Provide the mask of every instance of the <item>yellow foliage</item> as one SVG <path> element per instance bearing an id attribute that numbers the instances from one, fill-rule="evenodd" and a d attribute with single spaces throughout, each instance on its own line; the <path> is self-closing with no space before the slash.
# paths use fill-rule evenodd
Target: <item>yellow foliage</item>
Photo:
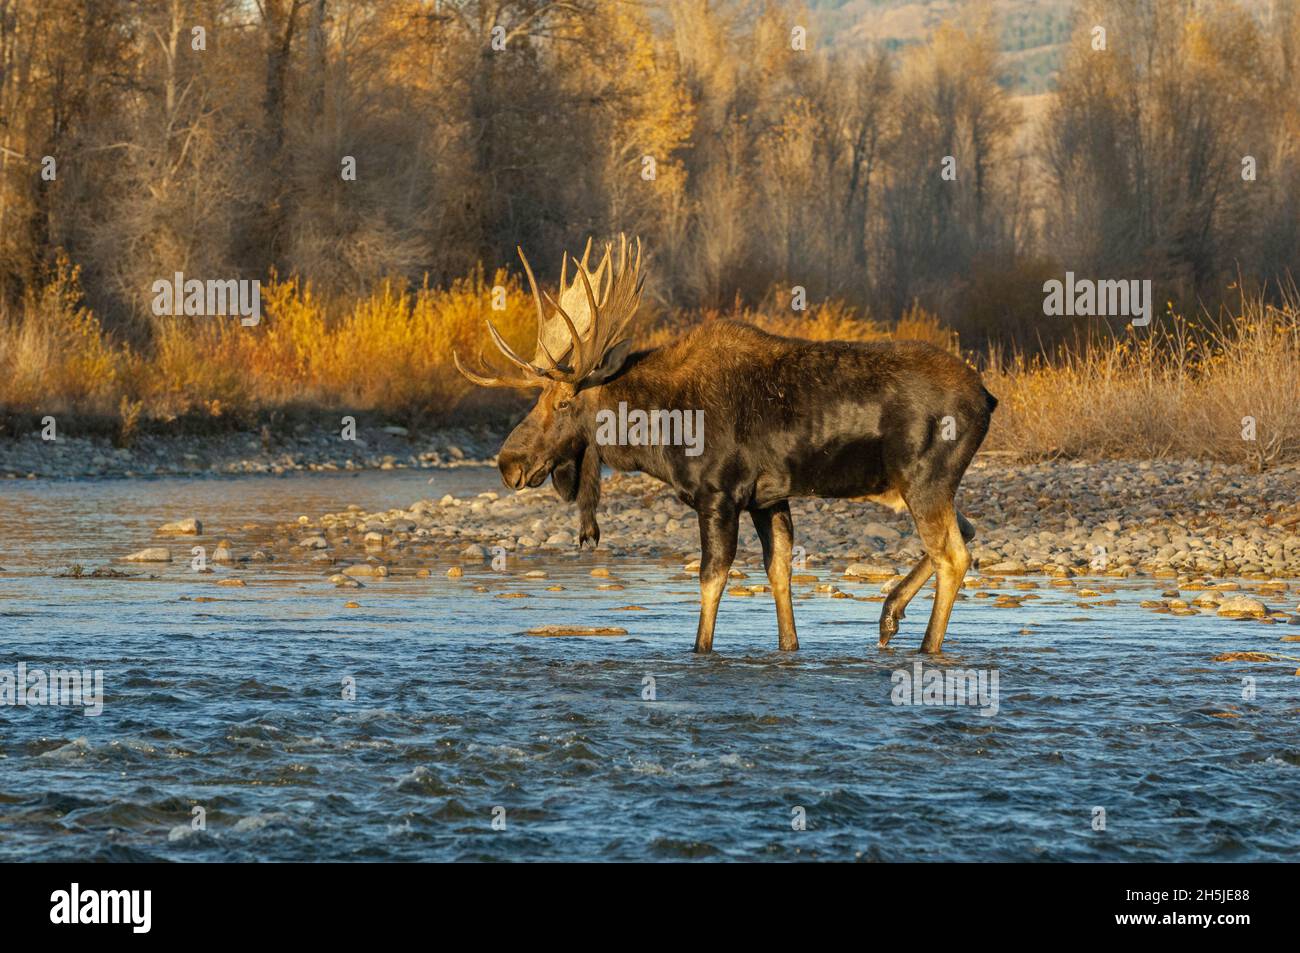
<path id="1" fill-rule="evenodd" d="M 893 328 L 875 320 L 859 316 L 855 309 L 841 301 L 833 300 L 811 304 L 806 312 L 790 311 L 788 299 L 778 295 L 777 308 L 770 310 L 747 310 L 727 315 L 709 309 L 701 315 L 677 314 L 662 322 L 648 334 L 638 339 L 645 346 L 662 346 L 686 331 L 693 323 L 728 317 L 746 322 L 774 334 L 811 340 L 871 341 L 893 339 L 921 340 L 949 350 L 956 351 L 957 339 L 955 332 L 943 327 L 937 317 L 914 304 Z"/>
<path id="2" fill-rule="evenodd" d="M 1259 465 L 1296 458 L 1300 451 L 1300 421 L 1293 408 L 1300 389 L 1300 308 L 1294 298 L 1279 309 L 1257 300 L 1243 302 L 1240 313 L 1223 323 L 1201 324 L 1171 312 L 1167 328 L 1127 329 L 1124 337 L 1065 350 L 1053 360 L 1022 355 L 994 356 L 985 374 L 986 385 L 1000 400 L 987 446 L 1026 457 L 1084 456 L 1213 458 Z"/>
<path id="3" fill-rule="evenodd" d="M 0 409 L 10 412 L 95 414 L 118 421 L 125 440 L 142 420 L 168 420 L 186 414 L 218 416 L 294 406 L 448 417 L 473 389 L 452 366 L 453 350 L 469 365 L 503 365 L 485 334 L 489 318 L 518 352 L 531 357 L 536 319 L 530 292 L 503 268 L 488 280 L 482 268 L 444 288 L 410 288 L 397 281 L 383 282 L 364 298 L 325 300 L 299 279 L 273 277 L 262 287 L 263 321 L 250 329 L 234 318 L 160 318 L 147 354 L 116 344 L 82 302 L 75 269 L 61 261 L 49 285 L 26 299 L 20 314 L 0 321 Z M 1258 465 L 1300 457 L 1300 419 L 1293 406 L 1300 389 L 1300 304 L 1293 298 L 1280 307 L 1246 299 L 1237 314 L 1221 323 L 1193 321 L 1170 311 L 1161 324 L 1062 352 L 1054 357 L 992 354 L 984 371 L 987 386 L 1000 399 L 987 447 L 1026 456 L 1209 457 Z M 827 301 L 795 313 L 780 299 L 770 310 L 737 312 L 735 316 L 773 333 L 816 340 L 921 339 L 955 352 L 958 340 L 935 316 L 914 305 L 894 327 L 861 316 L 840 301 Z M 698 322 L 721 318 L 721 313 L 672 314 L 637 336 L 640 346 L 662 346 Z M 1244 438 L 1248 417 L 1255 439 Z"/>
<path id="4" fill-rule="evenodd" d="M 263 321 L 252 328 L 224 319 L 170 319 L 159 327 L 154 365 L 161 388 L 150 396 L 169 415 L 199 408 L 215 399 L 226 411 L 298 404 L 358 410 L 447 412 L 472 388 L 455 370 L 450 357 L 453 348 L 472 361 L 486 339 L 485 320 L 490 318 L 505 337 L 521 345 L 535 322 L 530 295 L 502 269 L 489 285 L 481 268 L 473 276 L 455 281 L 449 288 L 411 290 L 398 281 L 387 280 L 343 311 L 343 303 L 324 300 L 297 278 L 280 280 L 274 277 L 262 287 Z M 492 310 L 493 287 L 501 287 L 504 310 Z"/>
<path id="5" fill-rule="evenodd" d="M 94 411 L 113 396 L 117 388 L 125 353 L 115 348 L 92 312 L 82 306 L 78 269 L 60 256 L 50 282 L 38 292 L 27 293 L 19 315 L 0 322 L 0 365 L 7 369 L 0 381 L 0 406 L 12 409 L 28 408 L 43 413 Z"/>

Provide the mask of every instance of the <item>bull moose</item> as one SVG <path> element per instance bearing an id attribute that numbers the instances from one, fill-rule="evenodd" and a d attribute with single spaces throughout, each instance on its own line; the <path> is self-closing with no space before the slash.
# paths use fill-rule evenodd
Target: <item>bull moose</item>
<path id="1" fill-rule="evenodd" d="M 643 284 L 640 243 L 621 238 L 616 262 L 610 244 L 596 269 L 589 268 L 591 239 L 568 282 L 568 255 L 563 256 L 558 300 L 540 290 L 527 259 L 519 249 L 537 310 L 537 345 L 532 361 L 522 359 L 488 321 L 490 337 L 514 370 L 503 376 L 484 376 L 466 369 L 454 352 L 455 367 L 472 382 L 487 387 L 541 388 L 536 405 L 511 433 L 499 452 L 499 469 L 508 488 L 539 487 L 549 475 L 562 499 L 580 504 L 580 544 L 600 541 L 595 512 L 599 500 L 601 466 L 650 474 L 672 487 L 698 515 L 701 543 L 700 578 L 701 604 L 694 651 L 711 652 L 717 609 L 736 554 L 740 512 L 749 512 L 760 540 L 776 608 L 780 650 L 798 649 L 790 586 L 793 528 L 789 500 L 796 497 L 866 498 L 897 511 L 908 508 L 927 553 L 885 599 L 879 623 L 879 646 L 888 645 L 909 602 L 936 571 L 936 594 L 921 651 L 939 653 L 955 598 L 971 561 L 965 544 L 975 537 L 974 527 L 955 507 L 955 491 L 988 429 L 995 401 L 970 365 L 943 350 L 921 342 L 817 342 L 777 336 L 734 320 L 715 320 L 698 325 L 672 344 L 634 352 L 625 331 L 637 309 Z M 668 443 L 609 442 L 597 439 L 597 416 L 620 407 L 702 410 L 707 438 L 694 456 Z"/>

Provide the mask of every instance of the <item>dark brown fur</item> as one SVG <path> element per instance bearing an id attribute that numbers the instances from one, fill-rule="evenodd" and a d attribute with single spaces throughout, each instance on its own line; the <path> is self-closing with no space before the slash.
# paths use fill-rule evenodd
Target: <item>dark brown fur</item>
<path id="1" fill-rule="evenodd" d="M 956 488 L 987 431 L 995 400 L 984 388 L 977 373 L 957 357 L 920 342 L 814 342 L 775 336 L 736 321 L 715 321 L 701 325 L 670 346 L 630 355 L 618 373 L 594 387 L 548 382 L 535 408 L 507 439 L 498 461 L 507 486 L 539 485 L 551 473 L 562 498 L 579 501 L 583 540 L 600 538 L 595 519 L 601 463 L 620 470 L 647 472 L 668 484 L 698 513 L 701 533 L 701 612 L 695 650 L 710 651 L 717 607 L 735 552 L 740 512 L 750 512 L 759 534 L 777 607 L 780 648 L 798 648 L 788 585 L 793 531 L 788 502 L 793 497 L 870 497 L 909 509 L 928 553 L 886 600 L 880 622 L 880 645 L 888 644 L 909 601 L 935 570 L 940 579 L 922 650 L 939 652 L 954 598 L 970 561 L 965 545 L 975 530 L 953 507 Z M 621 401 L 634 410 L 704 410 L 704 450 L 693 458 L 680 446 L 621 446 L 597 444 L 597 412 L 616 409 Z"/>

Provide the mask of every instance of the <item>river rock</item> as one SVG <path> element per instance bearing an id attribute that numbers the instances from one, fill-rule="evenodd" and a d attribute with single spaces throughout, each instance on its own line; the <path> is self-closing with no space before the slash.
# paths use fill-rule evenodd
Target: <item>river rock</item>
<path id="1" fill-rule="evenodd" d="M 200 521 L 194 518 L 189 518 L 167 523 L 158 529 L 159 534 L 189 535 L 197 535 L 202 533 L 202 525 Z"/>
<path id="2" fill-rule="evenodd" d="M 348 566 L 341 571 L 347 576 L 354 577 L 358 576 L 365 577 L 384 577 L 388 575 L 387 566 L 365 563 Z"/>
<path id="3" fill-rule="evenodd" d="M 889 579 L 897 575 L 896 569 L 893 565 L 856 562 L 849 565 L 844 572 L 845 577 L 860 578 L 870 580 L 882 580 Z"/>
<path id="4" fill-rule="evenodd" d="M 172 558 L 169 549 L 162 547 L 150 547 L 123 557 L 124 561 L 143 562 L 170 562 Z"/>
<path id="5" fill-rule="evenodd" d="M 1269 614 L 1265 605 L 1257 599 L 1242 595 L 1236 595 L 1223 600 L 1219 605 L 1217 614 L 1222 617 L 1235 618 L 1264 618 Z"/>
<path id="6" fill-rule="evenodd" d="M 896 541 L 902 538 L 902 533 L 891 527 L 881 523 L 872 521 L 866 524 L 860 531 L 860 535 L 878 538 L 887 543 Z"/>
<path id="7" fill-rule="evenodd" d="M 1017 575 L 1026 573 L 1026 567 L 1024 563 L 1012 560 L 1006 560 L 992 564 L 986 568 L 981 565 L 981 570 L 986 573 L 996 575 Z"/>
<path id="8" fill-rule="evenodd" d="M 620 627 L 597 627 L 554 625 L 543 625 L 528 630 L 528 635 L 548 637 L 599 636 L 627 636 L 627 630 Z"/>

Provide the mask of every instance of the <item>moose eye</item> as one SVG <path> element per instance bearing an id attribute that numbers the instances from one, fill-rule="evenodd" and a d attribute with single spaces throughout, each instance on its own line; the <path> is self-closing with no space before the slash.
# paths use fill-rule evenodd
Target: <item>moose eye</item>
<path id="1" fill-rule="evenodd" d="M 562 399 L 555 404 L 556 410 L 563 411 L 568 409 L 571 403 L 571 401 L 567 399 Z"/>

